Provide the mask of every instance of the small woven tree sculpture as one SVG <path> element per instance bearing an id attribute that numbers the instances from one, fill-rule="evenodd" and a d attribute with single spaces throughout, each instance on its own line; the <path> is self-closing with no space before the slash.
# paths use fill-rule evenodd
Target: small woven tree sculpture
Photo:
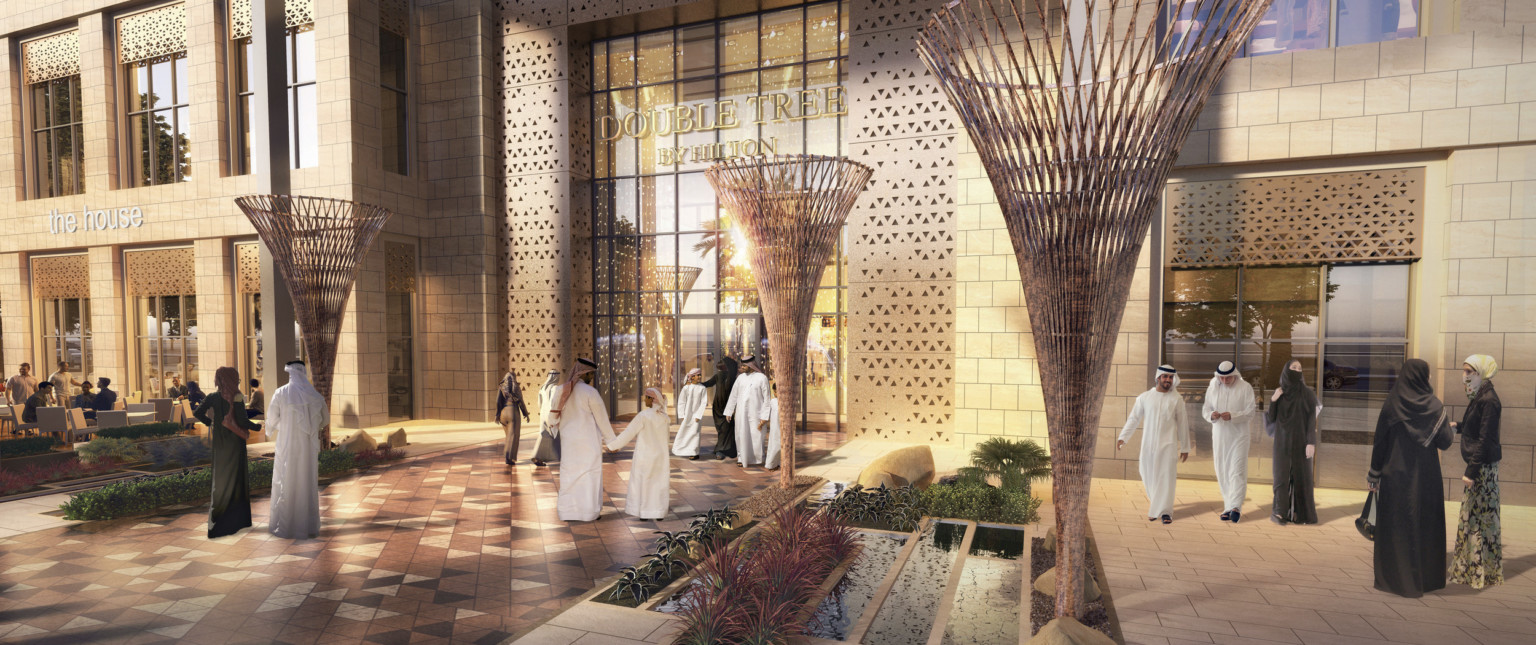
<path id="1" fill-rule="evenodd" d="M 641 297 L 647 299 L 642 308 L 648 313 L 663 313 L 667 315 L 645 317 L 644 342 L 646 358 L 644 362 L 644 383 L 646 387 L 656 387 L 670 396 L 675 396 L 678 387 L 675 381 L 677 360 L 675 353 L 676 339 L 674 324 L 687 300 L 693 286 L 702 273 L 702 267 L 670 265 L 656 265 L 642 268 L 648 275 L 648 283 L 666 291 L 662 293 L 646 293 Z"/>
<path id="2" fill-rule="evenodd" d="M 307 366 L 312 383 L 329 405 L 339 335 L 347 302 L 355 282 L 359 265 L 391 213 L 382 207 L 329 198 L 280 195 L 253 195 L 235 198 L 236 204 L 247 216 L 270 251 L 291 295 L 307 354 Z M 330 434 L 328 426 L 322 435 L 322 445 L 329 445 Z M 279 321 L 268 321 L 268 328 L 274 327 Z"/>
<path id="3" fill-rule="evenodd" d="M 781 486 L 791 488 L 795 469 L 794 436 L 797 427 L 810 319 L 821 278 L 855 201 L 874 172 L 867 166 L 838 157 L 806 155 L 780 155 L 736 158 L 713 165 L 705 174 L 723 206 L 735 217 L 751 246 L 746 251 L 752 266 L 769 339 L 775 378 L 780 385 L 779 414 L 781 422 Z"/>
<path id="4" fill-rule="evenodd" d="M 1081 616 L 1088 498 L 1099 418 L 1117 336 L 1136 262 L 1170 169 L 1223 70 L 1265 12 L 1270 0 L 953 0 L 930 18 L 918 37 L 918 54 L 945 90 L 958 118 L 964 123 L 998 198 L 1020 270 L 1038 359 L 1049 430 L 1058 541 L 1056 616 Z"/>

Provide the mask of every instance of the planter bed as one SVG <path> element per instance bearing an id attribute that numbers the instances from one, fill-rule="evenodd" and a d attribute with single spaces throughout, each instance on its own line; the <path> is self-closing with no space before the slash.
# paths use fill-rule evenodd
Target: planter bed
<path id="1" fill-rule="evenodd" d="M 1119 643 L 1124 643 L 1117 623 L 1112 617 L 1112 604 L 1106 582 L 1100 568 L 1098 554 L 1092 538 L 1088 538 L 1086 574 L 1093 577 L 1101 591 L 1101 599 L 1084 603 L 1084 615 L 1078 620 L 1084 625 L 1102 633 Z M 1055 617 L 1055 599 L 1030 588 L 1030 598 L 1031 635 Z M 1029 579 L 1031 584 L 1041 575 L 1056 565 L 1056 553 L 1044 548 L 1045 539 L 1039 536 L 1031 539 L 1031 569 Z"/>

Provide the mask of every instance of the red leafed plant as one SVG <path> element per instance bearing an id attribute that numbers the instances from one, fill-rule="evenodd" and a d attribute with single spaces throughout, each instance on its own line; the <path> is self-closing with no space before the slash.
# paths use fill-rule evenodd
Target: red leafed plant
<path id="1" fill-rule="evenodd" d="M 829 513 L 819 513 L 796 506 L 785 507 L 776 514 L 772 525 L 764 528 L 753 540 L 733 545 L 718 544 L 697 569 L 701 584 L 692 587 L 678 614 L 683 623 L 675 642 L 688 645 L 728 643 L 750 645 L 781 643 L 806 631 L 809 605 L 828 574 L 853 554 L 858 547 L 858 533 Z"/>
<path id="2" fill-rule="evenodd" d="M 83 478 L 110 472 L 118 468 L 118 461 L 114 459 L 105 459 L 87 464 L 73 458 L 44 465 L 32 465 L 17 469 L 0 471 L 0 496 L 16 494 L 27 491 L 43 483 L 62 480 Z"/>

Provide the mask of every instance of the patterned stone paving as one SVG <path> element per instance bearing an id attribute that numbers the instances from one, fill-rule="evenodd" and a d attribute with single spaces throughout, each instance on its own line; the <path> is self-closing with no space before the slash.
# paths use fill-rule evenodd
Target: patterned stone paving
<path id="1" fill-rule="evenodd" d="M 778 474 L 738 467 L 734 461 L 673 459 L 673 513 L 659 523 L 639 521 L 622 515 L 629 453 L 607 456 L 604 516 L 596 522 L 567 524 L 556 517 L 557 469 L 503 466 L 499 443 L 431 455 L 335 481 L 322 490 L 322 532 L 318 539 L 293 541 L 271 537 L 264 522 L 269 501 L 263 496 L 252 503 L 258 525 L 238 534 L 209 541 L 205 536 L 206 507 L 182 508 L 151 517 L 75 525 L 0 538 L 0 642 L 56 643 L 334 643 L 499 643 L 549 617 L 647 552 L 655 530 L 679 528 L 697 511 L 737 501 L 776 480 Z M 803 434 L 800 462 L 810 464 L 843 442 L 841 433 Z"/>

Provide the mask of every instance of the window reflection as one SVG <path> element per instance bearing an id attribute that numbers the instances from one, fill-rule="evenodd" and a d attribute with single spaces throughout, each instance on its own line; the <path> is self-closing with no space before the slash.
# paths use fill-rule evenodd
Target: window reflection
<path id="1" fill-rule="evenodd" d="M 83 139 L 80 91 L 80 76 L 77 74 L 32 84 L 29 88 L 32 96 L 31 126 L 33 134 L 33 188 L 35 197 L 46 198 L 83 193 Z"/>
<path id="2" fill-rule="evenodd" d="M 1239 56 L 1259 56 L 1279 53 L 1311 50 L 1416 37 L 1418 32 L 1420 0 L 1275 0 L 1239 52 Z M 1176 0 L 1169 3 L 1160 20 L 1160 29 L 1167 34 L 1166 51 L 1171 54 L 1181 53 L 1210 41 L 1219 34 L 1206 34 L 1202 28 L 1213 21 L 1212 15 L 1224 12 L 1231 1 L 1215 2 L 1204 0 Z"/>
<path id="3" fill-rule="evenodd" d="M 149 59 L 125 63 L 123 69 L 127 87 L 129 163 L 129 181 L 132 186 L 156 185 L 185 181 L 191 177 L 188 96 L 186 88 L 187 60 L 185 51 Z"/>

